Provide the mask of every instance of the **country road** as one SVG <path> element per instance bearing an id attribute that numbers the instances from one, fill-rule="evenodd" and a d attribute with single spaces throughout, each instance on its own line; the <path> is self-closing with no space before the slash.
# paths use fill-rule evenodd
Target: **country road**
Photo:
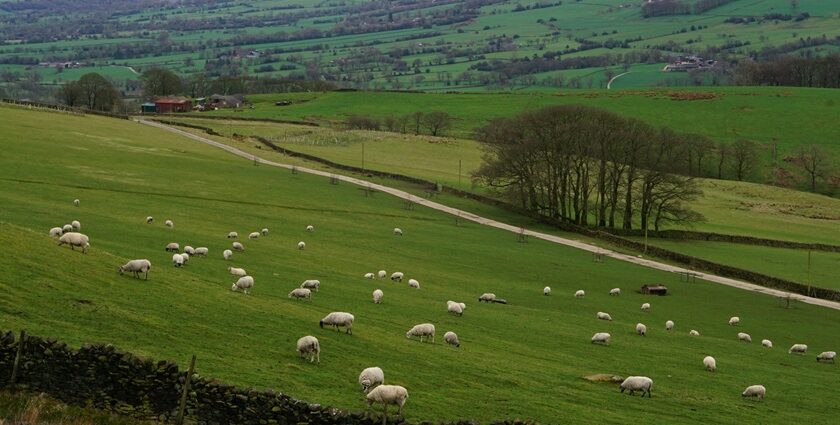
<path id="1" fill-rule="evenodd" d="M 443 212 L 484 225 L 519 234 L 522 228 L 476 215 L 472 213 L 447 206 L 397 189 L 349 176 L 269 161 L 238 149 L 176 128 L 153 121 L 142 119 L 135 119 L 139 123 L 159 128 L 221 149 L 251 161 L 255 159 L 261 164 L 290 169 L 294 167 L 297 171 L 325 177 L 334 177 L 338 180 L 373 189 Z M 806 303 L 833 309 L 840 310 L 840 303 L 769 288 L 733 279 L 695 271 L 684 268 L 609 250 L 587 243 L 526 229 L 524 232 L 527 236 L 603 255 L 610 258 L 662 271 L 678 273 L 691 273 L 703 280 L 777 297 L 786 297 Z"/>

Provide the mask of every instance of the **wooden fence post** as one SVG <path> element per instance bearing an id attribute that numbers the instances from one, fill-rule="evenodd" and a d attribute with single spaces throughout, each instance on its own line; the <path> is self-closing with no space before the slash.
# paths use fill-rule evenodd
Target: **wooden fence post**
<path id="1" fill-rule="evenodd" d="M 9 386 L 10 388 L 14 389 L 16 382 L 17 377 L 19 370 L 20 359 L 22 355 L 23 348 L 26 334 L 24 330 L 21 330 L 20 337 L 16 354 L 14 362 L 11 376 Z"/>
<path id="2" fill-rule="evenodd" d="M 176 418 L 176 425 L 182 425 L 183 423 L 184 416 L 186 405 L 187 395 L 190 388 L 191 378 L 192 374 L 193 376 L 196 357 L 193 353 L 191 360 L 188 372 L 188 374 L 186 375 L 181 397 L 178 414 Z"/>

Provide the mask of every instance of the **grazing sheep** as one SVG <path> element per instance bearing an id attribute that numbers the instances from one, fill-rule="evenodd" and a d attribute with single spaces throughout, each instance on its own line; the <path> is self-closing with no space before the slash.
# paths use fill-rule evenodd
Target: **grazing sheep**
<path id="1" fill-rule="evenodd" d="M 391 274 L 390 279 L 393 281 L 397 281 L 401 282 L 404 277 L 404 273 L 400 272 L 395 272 Z"/>
<path id="2" fill-rule="evenodd" d="M 306 358 L 310 363 L 313 362 L 320 364 L 320 345 L 318 340 L 316 337 L 307 335 L 298 339 L 297 342 L 296 347 L 299 354 L 300 358 Z"/>
<path id="3" fill-rule="evenodd" d="M 339 331 L 339 327 L 346 327 L 346 334 L 352 334 L 352 329 L 354 318 L 352 314 L 344 312 L 332 312 L 319 321 L 319 325 L 322 329 L 325 324 L 329 326 L 334 326 L 337 331 Z"/>
<path id="4" fill-rule="evenodd" d="M 86 254 L 88 250 L 90 245 L 88 236 L 80 233 L 72 232 L 68 232 L 70 233 L 65 233 L 59 238 L 58 247 L 64 244 L 68 244 L 71 248 L 73 251 L 77 245 L 82 249 L 82 252 Z"/>
<path id="5" fill-rule="evenodd" d="M 665 325 L 666 331 L 670 331 L 672 330 L 674 326 L 674 322 L 670 320 L 668 320 Z"/>
<path id="6" fill-rule="evenodd" d="M 406 334 L 406 338 L 410 338 L 413 336 L 419 337 L 421 343 L 426 337 L 427 341 L 429 338 L 433 344 L 434 342 L 435 330 L 435 326 L 430 323 L 425 323 L 416 325 L 409 330 Z"/>
<path id="7" fill-rule="evenodd" d="M 741 332 L 737 334 L 739 340 L 742 341 L 749 343 L 751 343 L 751 337 L 749 334 Z"/>
<path id="8" fill-rule="evenodd" d="M 716 370 L 716 360 L 711 356 L 707 356 L 703 359 L 703 363 L 707 371 L 715 372 Z"/>
<path id="9" fill-rule="evenodd" d="M 387 273 L 385 270 L 379 270 L 377 274 L 378 278 L 380 278 L 381 279 L 386 277 Z"/>
<path id="10" fill-rule="evenodd" d="M 73 232 L 73 228 L 71 224 L 65 224 L 62 228 L 62 232 L 64 233 L 68 233 Z"/>
<path id="11" fill-rule="evenodd" d="M 462 316 L 463 312 L 463 308 L 461 307 L 461 303 L 459 303 L 449 300 L 451 301 L 447 301 L 447 312 L 455 314 L 459 316 Z"/>
<path id="12" fill-rule="evenodd" d="M 594 334 L 591 339 L 592 344 L 593 343 L 602 343 L 608 345 L 609 345 L 611 337 L 612 336 L 608 333 L 604 332 L 601 332 Z"/>
<path id="13" fill-rule="evenodd" d="M 49 234 L 52 237 L 60 237 L 63 233 L 63 229 L 59 227 L 55 227 L 50 229 Z"/>
<path id="14" fill-rule="evenodd" d="M 267 236 L 269 232 L 269 230 L 268 228 L 265 228 L 261 229 L 261 232 L 262 236 Z"/>
<path id="15" fill-rule="evenodd" d="M 375 278 L 375 274 L 371 272 L 364 274 L 364 278 L 369 279 L 373 279 Z"/>
<path id="16" fill-rule="evenodd" d="M 146 219 L 146 223 L 148 224 L 152 224 L 154 220 L 155 219 L 151 216 L 147 216 Z"/>
<path id="17" fill-rule="evenodd" d="M 235 291 L 238 289 L 242 289 L 245 294 L 249 294 L 251 289 L 254 284 L 254 278 L 251 276 L 243 276 L 238 279 L 236 283 L 233 284 L 231 290 Z"/>
<path id="18" fill-rule="evenodd" d="M 233 242 L 232 245 L 232 247 L 234 250 L 244 252 L 245 250 L 244 246 L 239 242 Z"/>
<path id="19" fill-rule="evenodd" d="M 772 341 L 771 341 L 767 339 L 763 339 L 761 343 L 763 347 L 768 348 L 772 348 L 773 346 Z"/>
<path id="20" fill-rule="evenodd" d="M 641 310 L 644 311 L 649 311 L 650 309 L 650 304 L 648 303 L 643 303 L 641 306 Z"/>
<path id="21" fill-rule="evenodd" d="M 300 299 L 301 298 L 310 299 L 311 301 L 311 292 L 309 289 L 305 288 L 295 288 L 295 289 L 291 291 L 288 295 L 289 299 L 294 298 Z"/>
<path id="22" fill-rule="evenodd" d="M 384 373 L 381 368 L 377 367 L 370 367 L 365 369 L 361 372 L 359 376 L 358 381 L 364 393 L 368 393 L 370 390 L 378 385 L 384 384 Z"/>
<path id="23" fill-rule="evenodd" d="M 728 323 L 730 326 L 734 326 L 739 325 L 740 321 L 740 318 L 736 316 L 734 316 L 730 318 Z"/>
<path id="24" fill-rule="evenodd" d="M 184 263 L 185 266 L 188 261 L 189 261 L 190 257 L 190 255 L 186 253 L 181 253 L 183 254 L 179 254 L 182 256 Z"/>
<path id="25" fill-rule="evenodd" d="M 183 266 L 185 262 L 184 258 L 181 254 L 175 253 L 177 254 L 173 254 L 172 259 L 173 265 L 176 267 L 181 267 Z"/>
<path id="26" fill-rule="evenodd" d="M 180 246 L 179 244 L 175 242 L 171 242 L 165 246 L 165 251 L 170 252 L 170 251 L 175 252 L 180 252 Z"/>
<path id="27" fill-rule="evenodd" d="M 483 293 L 478 299 L 479 302 L 483 301 L 486 302 L 494 302 L 497 296 L 493 293 Z"/>
<path id="28" fill-rule="evenodd" d="M 314 230 L 314 226 L 312 225 L 307 225 L 306 230 L 310 232 L 313 232 Z"/>
<path id="29" fill-rule="evenodd" d="M 223 257 L 225 260 L 229 260 L 232 258 L 233 252 L 229 249 L 227 249 L 223 251 Z"/>
<path id="30" fill-rule="evenodd" d="M 824 361 L 829 361 L 832 363 L 836 362 L 835 361 L 836 356 L 836 352 L 832 351 L 827 351 L 819 354 L 816 358 L 817 362 Z"/>
<path id="31" fill-rule="evenodd" d="M 148 278 L 148 272 L 151 268 L 151 264 L 149 260 L 145 259 L 138 259 L 134 260 L 131 260 L 122 266 L 120 266 L 118 270 L 121 276 L 125 272 L 132 272 L 133 276 L 134 277 L 139 279 L 139 274 L 144 272 L 146 281 Z"/>
<path id="32" fill-rule="evenodd" d="M 251 232 L 248 237 L 250 239 L 257 239 L 260 237 L 260 233 L 258 232 Z"/>
<path id="33" fill-rule="evenodd" d="M 451 331 L 447 331 L 444 335 L 444 340 L 447 344 L 452 345 L 456 347 L 460 347 L 460 342 L 458 337 L 455 333 Z"/>
<path id="34" fill-rule="evenodd" d="M 319 290 L 320 284 L 320 280 L 308 279 L 310 280 L 305 280 L 300 286 L 300 288 L 314 289 L 317 293 Z"/>
<path id="35" fill-rule="evenodd" d="M 691 329 L 693 330 L 690 330 L 689 334 L 692 336 L 700 336 L 699 332 L 695 330 Z"/>
<path id="36" fill-rule="evenodd" d="M 73 220 L 71 223 L 72 230 L 77 232 L 80 230 L 81 226 L 80 222 L 76 220 Z"/>
<path id="37" fill-rule="evenodd" d="M 301 241 L 299 242 L 298 242 L 297 246 L 299 250 L 304 250 L 306 245 L 305 242 Z"/>
<path id="38" fill-rule="evenodd" d="M 807 350 L 808 346 L 804 344 L 795 344 L 791 346 L 789 350 L 789 354 L 792 353 L 796 353 L 805 354 Z"/>
<path id="39" fill-rule="evenodd" d="M 641 323 L 637 323 L 636 328 L 636 333 L 640 335 L 641 336 L 646 336 L 646 325 L 645 325 Z"/>
<path id="40" fill-rule="evenodd" d="M 646 391 L 650 399 L 651 397 L 651 391 L 653 383 L 652 379 L 642 376 L 630 376 L 623 381 L 620 386 L 622 394 L 625 390 L 629 390 L 631 397 L 635 391 L 642 391 L 642 398 Z"/>
<path id="41" fill-rule="evenodd" d="M 242 268 L 228 267 L 227 271 L 228 270 L 230 274 L 237 276 L 242 277 L 247 275 L 247 272 Z"/>
<path id="42" fill-rule="evenodd" d="M 208 252 L 209 254 L 209 249 L 206 247 L 197 247 L 196 249 L 195 247 L 194 254 L 196 256 L 207 256 Z"/>
<path id="43" fill-rule="evenodd" d="M 382 299 L 384 294 L 382 290 L 378 289 L 375 289 L 372 294 L 373 298 L 373 302 L 376 304 L 380 304 L 382 303 Z"/>
<path id="44" fill-rule="evenodd" d="M 414 279 L 409 279 L 408 284 L 408 286 L 412 288 L 419 289 L 420 287 L 420 285 L 418 281 Z"/>
<path id="45" fill-rule="evenodd" d="M 399 228 L 394 228 L 393 231 L 394 234 L 400 236 L 404 235 L 403 234 L 402 230 Z"/>
<path id="46" fill-rule="evenodd" d="M 79 207 L 80 205 L 80 200 L 78 199 L 74 199 L 73 202 L 74 206 Z"/>
<path id="47" fill-rule="evenodd" d="M 577 298 L 581 298 L 585 296 L 585 291 L 583 290 L 577 290 L 574 295 Z"/>
<path id="48" fill-rule="evenodd" d="M 745 389 L 742 393 L 742 397 L 756 397 L 760 399 L 764 399 L 766 392 L 766 388 L 762 385 L 751 385 Z"/>
<path id="49" fill-rule="evenodd" d="M 195 255 L 195 250 L 191 245 L 190 247 L 189 245 L 184 247 L 184 252 L 190 255 Z"/>
<path id="50" fill-rule="evenodd" d="M 547 296 L 551 294 L 551 288 L 547 286 L 545 288 L 544 286 L 543 293 L 546 297 Z"/>
<path id="51" fill-rule="evenodd" d="M 381 403 L 383 406 L 383 425 L 386 423 L 388 414 L 387 411 L 389 403 L 399 406 L 398 415 L 402 417 L 404 405 L 408 397 L 408 392 L 404 387 L 396 385 L 379 385 L 367 394 L 367 400 L 368 408 L 370 409 L 374 403 Z"/>
<path id="52" fill-rule="evenodd" d="M 174 224 L 172 220 L 166 220 L 165 222 L 165 226 L 170 228 L 174 227 Z"/>
<path id="53" fill-rule="evenodd" d="M 612 321 L 612 320 L 611 316 L 607 313 L 603 312 L 597 312 L 596 317 L 601 320 L 603 320 Z"/>
<path id="54" fill-rule="evenodd" d="M 238 232 L 235 232 L 233 231 L 228 233 L 227 238 L 232 239 L 238 239 Z"/>
<path id="55" fill-rule="evenodd" d="M 612 296 L 618 296 L 622 293 L 621 292 L 620 288 L 614 288 L 609 291 L 609 295 Z"/>

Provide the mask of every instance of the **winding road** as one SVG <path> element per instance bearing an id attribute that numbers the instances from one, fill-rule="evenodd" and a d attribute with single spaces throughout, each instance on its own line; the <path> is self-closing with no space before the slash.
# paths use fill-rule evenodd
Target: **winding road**
<path id="1" fill-rule="evenodd" d="M 300 172 L 331 178 L 369 188 L 411 201 L 417 204 L 484 225 L 518 234 L 522 232 L 522 228 L 479 216 L 472 213 L 447 206 L 397 189 L 349 176 L 269 161 L 225 144 L 181 130 L 177 128 L 145 119 L 135 119 L 139 123 L 159 128 L 221 149 L 250 161 L 257 161 L 262 164 L 288 169 L 294 168 Z M 590 244 L 557 236 L 525 229 L 524 234 L 528 236 L 594 253 L 598 253 L 610 258 L 662 271 L 677 273 L 690 273 L 696 277 L 707 281 L 777 297 L 788 297 L 801 302 L 833 309 L 840 310 L 840 303 L 769 288 L 733 279 L 700 272 L 609 250 Z"/>

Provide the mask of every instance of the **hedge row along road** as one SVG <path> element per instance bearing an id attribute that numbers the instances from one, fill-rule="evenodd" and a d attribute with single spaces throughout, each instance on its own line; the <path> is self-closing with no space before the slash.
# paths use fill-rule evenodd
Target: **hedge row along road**
<path id="1" fill-rule="evenodd" d="M 349 176 L 269 161 L 227 145 L 158 122 L 137 118 L 137 122 L 159 128 L 224 150 L 248 160 L 257 160 L 261 164 L 288 169 L 294 168 L 298 171 L 330 178 L 377 190 L 414 203 L 484 225 L 519 234 L 523 229 L 519 227 L 486 218 L 416 196 L 404 191 Z M 708 281 L 777 297 L 784 297 L 819 306 L 840 310 L 840 303 L 782 291 L 712 274 L 696 272 L 688 269 L 617 252 L 582 242 L 525 229 L 525 235 L 587 251 L 601 254 L 607 257 L 663 271 L 678 273 L 692 273 L 698 278 Z"/>

